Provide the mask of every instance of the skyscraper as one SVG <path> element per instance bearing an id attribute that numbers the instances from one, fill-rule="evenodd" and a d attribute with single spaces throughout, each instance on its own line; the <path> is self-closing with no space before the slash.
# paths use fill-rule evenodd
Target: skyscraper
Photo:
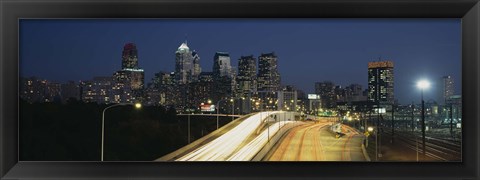
<path id="1" fill-rule="evenodd" d="M 144 87 L 144 69 L 139 68 L 138 61 L 138 51 L 134 43 L 127 43 L 124 47 L 122 54 L 122 69 L 114 73 L 113 76 L 115 83 L 112 85 L 114 89 L 114 96 L 113 101 L 117 103 L 122 102 L 126 102 L 141 101 L 142 92 Z"/>
<path id="2" fill-rule="evenodd" d="M 321 104 L 321 108 L 329 109 L 334 108 L 335 108 L 336 104 L 335 84 L 333 82 L 329 81 L 325 81 L 323 82 L 319 82 L 315 83 L 315 94 L 318 94 L 320 97 Z"/>
<path id="3" fill-rule="evenodd" d="M 261 54 L 259 57 L 258 72 L 257 79 L 258 77 L 258 90 L 261 91 L 276 91 L 280 90 L 280 75 L 278 71 L 277 56 L 276 56 L 273 51 L 272 53 Z"/>
<path id="4" fill-rule="evenodd" d="M 216 101 L 229 97 L 227 98 L 234 96 L 235 92 L 236 83 L 235 79 L 236 77 L 232 68 L 231 65 L 230 57 L 228 52 L 216 52 L 214 56 L 213 71 L 212 70 L 214 81 L 215 86 L 213 96 L 214 94 L 213 100 Z"/>
<path id="5" fill-rule="evenodd" d="M 252 55 L 248 56 L 241 56 L 241 57 L 238 61 L 238 74 L 237 79 L 238 89 L 238 93 L 243 94 L 241 95 L 246 95 L 251 92 L 255 92 L 257 89 L 257 85 L 256 58 Z"/>
<path id="6" fill-rule="evenodd" d="M 175 72 L 176 78 L 175 76 L 176 83 L 181 84 L 187 84 L 191 82 L 194 82 L 198 80 L 198 76 L 201 72 L 201 68 L 199 63 L 200 59 L 199 54 L 195 51 L 191 51 L 187 44 L 187 42 L 183 42 L 179 47 L 175 53 L 175 59 L 176 57 L 175 66 Z"/>
<path id="7" fill-rule="evenodd" d="M 450 76 L 443 76 L 442 79 L 442 97 L 445 104 L 446 104 L 449 98 L 454 95 L 454 82 L 452 77 Z"/>
<path id="8" fill-rule="evenodd" d="M 230 78 L 234 78 L 232 76 L 232 69 L 231 64 L 230 57 L 228 52 L 216 52 L 214 58 L 213 70 L 214 76 L 218 77 L 222 77 L 226 76 Z"/>
<path id="9" fill-rule="evenodd" d="M 138 69 L 138 52 L 135 44 L 133 43 L 129 43 L 125 44 L 122 54 L 122 69 Z"/>
<path id="10" fill-rule="evenodd" d="M 175 53 L 176 60 L 175 67 L 176 82 L 179 84 L 187 84 L 190 76 L 192 75 L 193 67 L 193 58 L 189 48 L 186 42 L 182 43 Z"/>
<path id="11" fill-rule="evenodd" d="M 394 65 L 392 61 L 380 61 L 376 62 L 368 62 L 368 101 L 373 102 L 376 104 L 390 104 L 394 103 Z"/>

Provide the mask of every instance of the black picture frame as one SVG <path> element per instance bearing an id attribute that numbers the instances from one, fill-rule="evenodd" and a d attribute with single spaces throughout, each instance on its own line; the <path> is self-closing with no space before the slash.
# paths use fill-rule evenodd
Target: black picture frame
<path id="1" fill-rule="evenodd" d="M 41 0 L 37 1 L 25 0 L 0 0 L 0 52 L 1 56 L 0 67 L 0 179 L 90 179 L 145 179 L 149 178 L 166 179 L 341 179 L 479 179 L 480 149 L 479 128 L 479 107 L 480 18 L 480 4 L 478 0 L 301 0 L 297 1 L 265 0 L 182 0 L 144 1 L 125 0 L 101 1 L 87 0 Z M 18 162 L 18 26 L 19 18 L 462 18 L 462 75 L 463 117 L 463 135 L 462 162 L 437 163 L 427 162 L 418 163 L 406 162 L 345 163 L 341 162 L 322 163 L 312 162 L 285 163 L 281 162 L 270 163 L 256 162 L 53 162 Z"/>

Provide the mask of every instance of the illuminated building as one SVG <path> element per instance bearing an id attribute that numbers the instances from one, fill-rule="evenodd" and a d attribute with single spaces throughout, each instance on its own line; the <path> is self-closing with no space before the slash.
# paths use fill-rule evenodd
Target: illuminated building
<path id="1" fill-rule="evenodd" d="M 214 57 L 213 70 L 214 76 L 216 76 L 216 78 L 224 77 L 226 76 L 230 78 L 233 78 L 231 63 L 229 53 L 227 52 L 216 52 Z"/>
<path id="2" fill-rule="evenodd" d="M 19 87 L 20 89 L 19 94 L 20 98 L 30 103 L 41 102 L 39 103 L 47 102 L 51 102 L 62 103 L 62 89 L 60 83 L 51 82 L 43 79 L 39 79 L 35 77 L 26 78 L 20 77 Z"/>
<path id="3" fill-rule="evenodd" d="M 321 106 L 320 108 L 327 109 L 331 109 L 336 107 L 336 100 L 337 98 L 335 92 L 335 86 L 333 82 L 329 81 L 325 81 L 323 82 L 316 82 L 315 85 L 315 94 L 317 94 L 320 96 Z"/>
<path id="4" fill-rule="evenodd" d="M 441 87 L 442 93 L 443 103 L 447 104 L 448 99 L 452 96 L 454 95 L 454 82 L 452 77 L 450 76 L 443 76 L 442 79 L 442 84 L 441 82 L 442 87 L 442 89 Z"/>
<path id="5" fill-rule="evenodd" d="M 236 81 L 237 83 L 237 97 L 244 98 L 236 102 L 236 106 L 240 108 L 240 112 L 245 113 L 250 113 L 253 102 L 251 101 L 253 95 L 257 90 L 257 77 L 256 58 L 252 55 L 249 56 L 242 56 L 238 61 L 238 73 Z"/>
<path id="6" fill-rule="evenodd" d="M 191 51 L 186 42 L 185 42 L 180 45 L 180 46 L 175 53 L 176 60 L 175 63 L 175 72 L 176 76 L 175 79 L 178 84 L 185 84 L 196 81 L 198 77 L 198 76 L 201 72 L 201 68 L 199 63 L 200 59 L 200 58 L 197 52 L 193 51 Z"/>
<path id="7" fill-rule="evenodd" d="M 112 77 L 95 77 L 91 80 L 82 82 L 81 84 L 82 96 L 82 101 L 87 102 L 93 102 L 101 104 L 106 104 L 110 103 L 115 100 L 114 99 L 114 95 L 112 92 L 112 87 L 113 89 L 115 83 Z"/>
<path id="8" fill-rule="evenodd" d="M 277 57 L 273 52 L 271 53 L 261 54 L 258 59 L 259 60 L 258 65 L 258 76 L 257 74 L 258 91 L 276 91 L 280 90 L 280 75 L 278 71 Z"/>
<path id="9" fill-rule="evenodd" d="M 133 43 L 128 43 L 126 44 L 125 45 L 122 54 L 122 69 L 137 69 L 138 67 L 138 52 L 135 44 Z"/>
<path id="10" fill-rule="evenodd" d="M 376 104 L 390 104 L 394 103 L 394 65 L 392 61 L 380 61 L 376 62 L 368 62 L 368 101 L 374 102 Z"/>
<path id="11" fill-rule="evenodd" d="M 178 86 L 175 81 L 176 76 L 174 71 L 170 73 L 162 72 L 158 72 L 160 73 L 156 73 L 152 80 L 153 84 L 152 83 L 153 88 L 157 89 L 160 94 L 158 103 L 165 106 L 167 105 L 176 106 L 179 104 L 180 100 L 180 94 Z"/>
<path id="12" fill-rule="evenodd" d="M 280 91 L 278 91 L 278 110 L 291 111 L 295 111 L 297 107 L 297 101 L 298 99 L 297 94 L 297 90 L 292 86 L 286 86 Z"/>
<path id="13" fill-rule="evenodd" d="M 346 87 L 345 88 L 345 101 L 348 102 L 366 101 L 367 99 L 367 98 L 364 94 L 364 90 L 362 86 L 363 85 L 357 84 L 352 84 Z"/>
<path id="14" fill-rule="evenodd" d="M 252 55 L 248 56 L 241 56 L 241 57 L 238 61 L 238 74 L 237 79 L 238 89 L 238 93 L 242 96 L 247 96 L 251 92 L 255 92 L 257 89 L 257 79 L 256 60 L 254 56 Z"/>
<path id="15" fill-rule="evenodd" d="M 230 98 L 235 95 L 236 86 L 235 75 L 234 71 L 231 66 L 230 57 L 228 52 L 216 52 L 214 56 L 213 68 L 212 70 L 214 81 L 214 90 L 212 100 L 215 102 L 226 98 Z"/>
<path id="16" fill-rule="evenodd" d="M 114 95 L 112 102 L 116 103 L 135 102 L 141 101 L 144 85 L 144 70 L 138 67 L 138 52 L 134 43 L 127 43 L 124 47 L 122 54 L 122 70 L 118 71 L 113 74 L 113 78 L 115 82 L 112 88 Z"/>

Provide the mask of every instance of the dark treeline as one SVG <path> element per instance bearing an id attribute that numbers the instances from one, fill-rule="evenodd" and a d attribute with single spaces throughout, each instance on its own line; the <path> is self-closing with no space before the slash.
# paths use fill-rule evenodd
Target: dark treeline
<path id="1" fill-rule="evenodd" d="M 94 103 L 85 103 L 80 101 L 72 100 L 65 104 L 55 103 L 35 103 L 31 104 L 20 100 L 19 148 L 21 161 L 99 161 L 101 150 L 101 124 L 102 112 L 107 106 Z M 173 108 L 166 109 L 160 106 L 150 106 L 137 109 L 131 106 L 119 106 L 107 110 L 105 114 L 105 134 L 104 161 L 151 161 L 177 149 L 187 144 L 188 137 L 188 124 L 186 117 L 177 116 Z M 214 118 L 202 119 L 191 119 L 191 141 L 195 140 L 217 128 Z"/>

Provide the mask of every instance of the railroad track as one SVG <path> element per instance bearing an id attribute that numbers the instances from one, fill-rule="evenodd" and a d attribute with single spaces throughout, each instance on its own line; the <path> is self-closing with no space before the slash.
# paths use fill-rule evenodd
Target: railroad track
<path id="1" fill-rule="evenodd" d="M 436 160 L 447 161 L 460 161 L 462 156 L 461 155 L 461 142 L 459 142 L 443 139 L 431 137 L 425 137 L 425 142 L 426 156 L 427 156 Z M 412 150 L 417 151 L 417 144 L 418 146 L 419 155 L 423 153 L 422 145 L 422 137 L 414 134 L 404 134 L 396 133 L 394 137 L 398 143 L 398 140 L 408 148 Z M 387 130 L 383 134 L 391 135 L 391 132 Z"/>

